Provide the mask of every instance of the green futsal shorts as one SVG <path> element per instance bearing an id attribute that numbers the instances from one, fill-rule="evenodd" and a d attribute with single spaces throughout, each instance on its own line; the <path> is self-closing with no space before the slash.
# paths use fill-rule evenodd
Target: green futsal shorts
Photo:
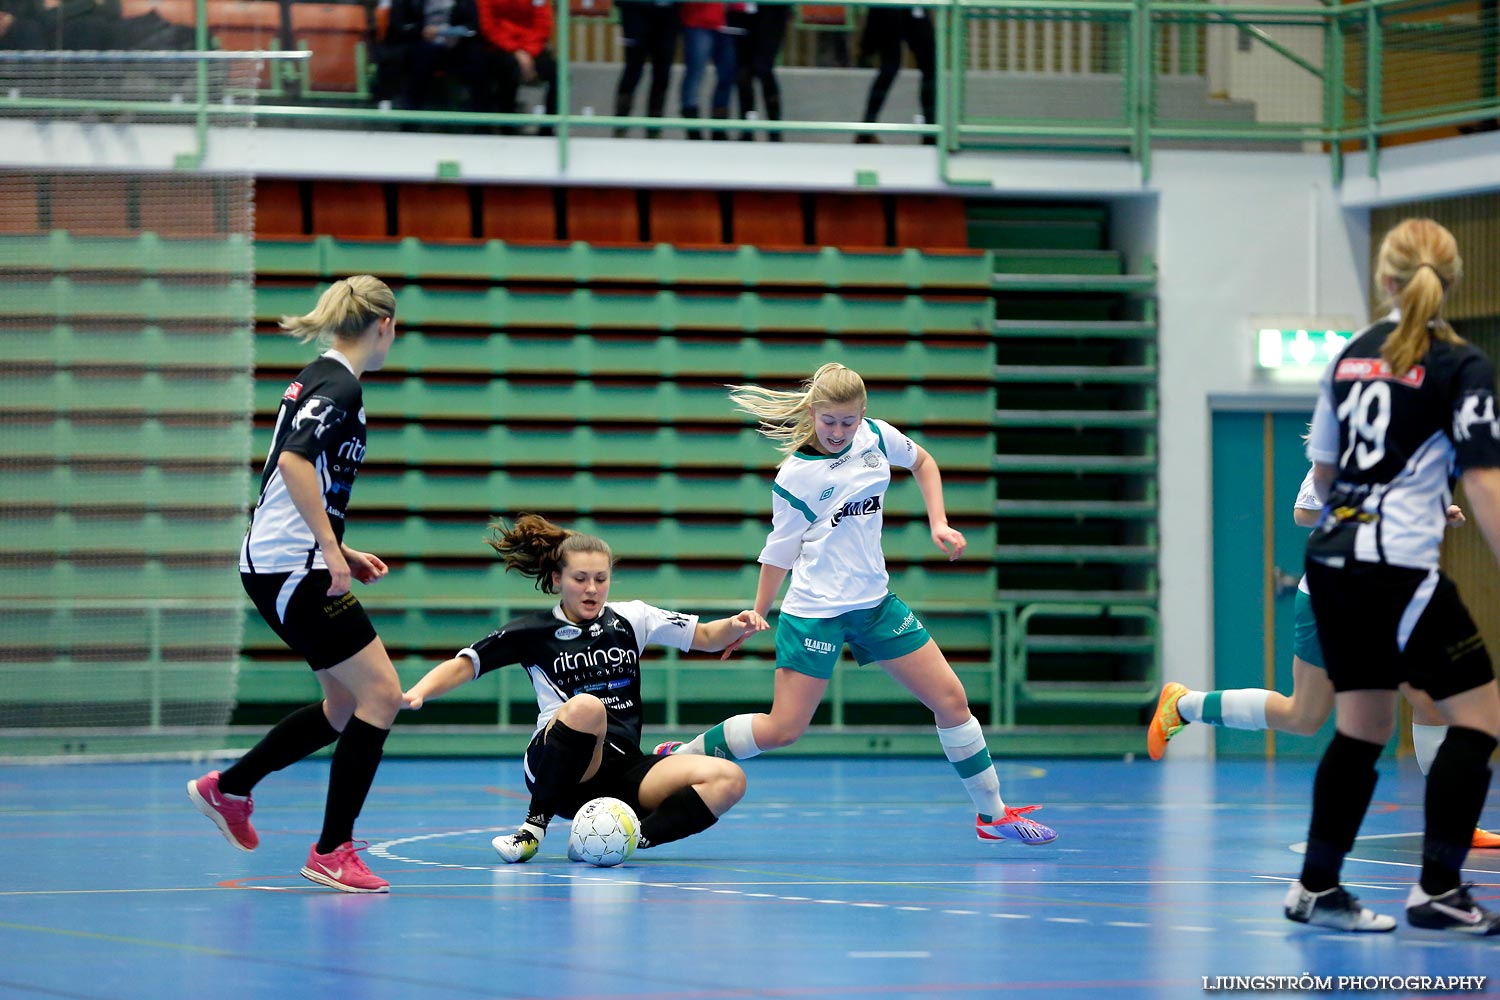
<path id="1" fill-rule="evenodd" d="M 779 616 L 775 640 L 777 665 L 815 678 L 830 679 L 843 646 L 847 642 L 859 664 L 895 659 L 921 648 L 930 638 L 925 626 L 902 600 L 892 592 L 873 608 L 855 610 L 830 618 L 804 618 L 782 612 Z"/>

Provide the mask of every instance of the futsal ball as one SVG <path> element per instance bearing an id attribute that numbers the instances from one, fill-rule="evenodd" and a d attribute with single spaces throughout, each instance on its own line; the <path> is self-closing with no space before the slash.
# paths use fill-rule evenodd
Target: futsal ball
<path id="1" fill-rule="evenodd" d="M 570 838 L 570 853 L 595 866 L 608 867 L 619 865 L 631 856 L 637 845 L 639 833 L 639 822 L 635 813 L 625 802 L 613 797 L 600 797 L 590 801 L 580 808 L 574 816 Z"/>

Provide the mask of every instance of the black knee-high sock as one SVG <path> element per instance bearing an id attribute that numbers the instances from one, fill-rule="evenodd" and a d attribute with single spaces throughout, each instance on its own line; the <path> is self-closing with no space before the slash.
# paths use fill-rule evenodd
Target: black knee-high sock
<path id="1" fill-rule="evenodd" d="M 1425 824 L 1421 886 L 1429 895 L 1439 895 L 1460 885 L 1460 869 L 1470 848 L 1473 832 L 1483 808 L 1491 777 L 1488 761 L 1498 742 L 1486 733 L 1466 727 L 1450 727 L 1428 773 L 1424 808 Z"/>
<path id="2" fill-rule="evenodd" d="M 1384 746 L 1336 732 L 1316 772 L 1308 844 L 1301 877 L 1302 886 L 1313 893 L 1337 886 L 1344 856 L 1352 849 L 1356 835 L 1370 803 L 1378 776 L 1375 766 Z"/>
<path id="3" fill-rule="evenodd" d="M 332 757 L 324 821 L 317 847 L 318 853 L 327 854 L 352 838 L 354 822 L 359 815 L 381 760 L 384 743 L 390 731 L 363 721 L 357 717 L 352 718 L 340 737 Z"/>
<path id="4" fill-rule="evenodd" d="M 339 732 L 329 723 L 320 702 L 296 710 L 276 725 L 242 758 L 221 772 L 219 785 L 221 790 L 232 795 L 249 795 L 254 786 L 268 774 L 282 769 L 331 744 L 339 738 Z"/>
<path id="5" fill-rule="evenodd" d="M 541 744 L 528 755 L 527 762 L 531 770 L 533 795 L 531 812 L 539 812 L 548 816 L 559 812 L 559 805 L 582 780 L 599 741 L 593 734 L 573 730 L 561 721 L 554 721 Z"/>
<path id="6" fill-rule="evenodd" d="M 694 788 L 690 786 L 672 793 L 652 812 L 642 819 L 638 848 L 647 848 L 682 839 L 702 831 L 713 825 L 717 818 Z"/>

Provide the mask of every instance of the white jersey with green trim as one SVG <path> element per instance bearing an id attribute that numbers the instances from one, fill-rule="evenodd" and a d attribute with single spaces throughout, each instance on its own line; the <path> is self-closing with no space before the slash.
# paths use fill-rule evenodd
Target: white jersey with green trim
<path id="1" fill-rule="evenodd" d="M 790 583 L 780 610 L 799 617 L 826 618 L 877 605 L 887 595 L 889 579 L 881 546 L 884 495 L 890 484 L 892 466 L 911 469 L 919 452 L 911 439 L 886 422 L 866 418 L 845 450 L 833 455 L 823 454 L 810 445 L 787 458 L 778 472 L 773 490 L 773 525 L 758 561 L 790 571 Z"/>

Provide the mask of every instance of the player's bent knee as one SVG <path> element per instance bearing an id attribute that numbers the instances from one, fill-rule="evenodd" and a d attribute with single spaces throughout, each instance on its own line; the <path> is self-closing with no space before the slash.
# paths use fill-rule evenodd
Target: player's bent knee
<path id="1" fill-rule="evenodd" d="M 607 724 L 607 712 L 601 700 L 590 694 L 579 694 L 572 697 L 559 708 L 555 717 L 575 730 L 601 732 Z"/>

